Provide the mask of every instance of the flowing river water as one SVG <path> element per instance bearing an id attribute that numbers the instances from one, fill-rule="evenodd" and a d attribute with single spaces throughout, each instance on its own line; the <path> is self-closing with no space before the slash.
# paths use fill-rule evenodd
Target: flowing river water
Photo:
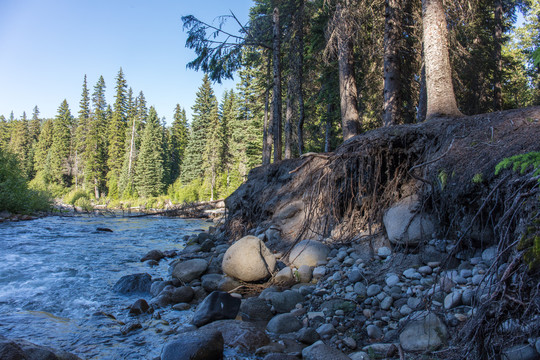
<path id="1" fill-rule="evenodd" d="M 168 339 L 167 331 L 160 328 L 150 316 L 143 320 L 143 330 L 135 331 L 126 335 L 121 334 L 121 322 L 129 321 L 126 308 L 139 298 L 150 300 L 150 295 L 121 295 L 112 291 L 113 284 L 124 275 L 146 272 L 155 277 L 167 278 L 168 260 L 162 260 L 158 266 L 152 268 L 140 262 L 140 258 L 150 250 L 177 250 L 184 247 L 183 237 L 207 229 L 209 224 L 200 220 L 187 220 L 152 216 L 139 218 L 92 216 L 53 216 L 30 221 L 0 223 L 0 334 L 8 338 L 22 338 L 40 345 L 44 345 L 74 353 L 84 359 L 152 359 L 159 356 L 162 346 Z M 97 232 L 98 227 L 110 228 L 114 232 Z M 168 319 L 159 319 L 165 325 Z"/>

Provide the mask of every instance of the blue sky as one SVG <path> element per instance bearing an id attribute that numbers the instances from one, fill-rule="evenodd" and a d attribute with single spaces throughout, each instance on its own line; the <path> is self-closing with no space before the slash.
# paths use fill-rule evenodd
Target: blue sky
<path id="1" fill-rule="evenodd" d="M 39 107 L 42 117 L 54 117 L 61 102 L 67 98 L 73 116 L 78 114 L 84 74 L 88 77 L 90 93 L 101 74 L 105 78 L 107 101 L 112 104 L 117 71 L 122 67 L 128 86 L 132 87 L 136 95 L 142 90 L 149 106 L 154 105 L 160 117 L 166 117 L 168 124 L 172 121 L 173 109 L 178 102 L 189 114 L 204 73 L 186 69 L 186 64 L 195 57 L 194 51 L 185 48 L 186 35 L 182 29 L 181 16 L 191 14 L 207 22 L 212 21 L 218 16 L 233 11 L 243 22 L 247 21 L 251 0 L 224 1 L 220 0 L 60 0 L 0 0 L 0 114 L 7 118 L 12 110 L 18 119 L 25 110 L 29 118 L 35 105 Z M 234 88 L 234 81 L 224 81 L 222 86 L 215 84 L 214 89 L 219 100 L 226 89 Z"/>

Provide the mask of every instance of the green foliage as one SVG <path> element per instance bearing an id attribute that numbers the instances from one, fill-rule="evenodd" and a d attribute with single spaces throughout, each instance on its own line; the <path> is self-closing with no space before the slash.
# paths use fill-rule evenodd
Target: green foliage
<path id="1" fill-rule="evenodd" d="M 531 271 L 540 267 L 540 220 L 536 219 L 528 226 L 526 231 L 523 235 L 520 241 L 518 246 L 518 250 L 524 251 L 524 261 L 528 264 Z"/>
<path id="2" fill-rule="evenodd" d="M 200 194 L 202 185 L 202 179 L 197 179 L 185 185 L 178 179 L 174 184 L 169 187 L 168 193 L 172 200 L 176 203 L 188 203 L 195 202 L 201 200 Z"/>
<path id="3" fill-rule="evenodd" d="M 29 189 L 27 181 L 18 162 L 16 157 L 12 154 L 0 149 L 0 211 L 8 211 L 16 213 L 31 213 L 37 211 L 41 211 L 48 210 L 51 205 L 50 197 L 45 192 Z"/>
<path id="4" fill-rule="evenodd" d="M 528 169 L 532 168 L 534 171 L 533 176 L 537 176 L 540 175 L 540 152 L 530 152 L 525 154 L 515 155 L 504 159 L 496 165 L 495 170 L 495 175 L 498 175 L 502 171 L 511 167 L 513 172 L 518 172 L 523 175 Z"/>
<path id="5" fill-rule="evenodd" d="M 473 183 L 478 184 L 483 182 L 484 181 L 482 173 L 477 173 L 473 176 L 472 181 Z"/>
<path id="6" fill-rule="evenodd" d="M 439 185 L 440 183 L 441 190 L 445 190 L 444 189 L 446 186 L 448 178 L 448 175 L 444 169 L 440 171 L 438 175 Z"/>
<path id="7" fill-rule="evenodd" d="M 65 204 L 74 205 L 81 199 L 84 199 L 89 200 L 90 198 L 89 192 L 82 189 L 74 189 L 69 192 L 69 193 L 65 195 L 63 200 Z"/>

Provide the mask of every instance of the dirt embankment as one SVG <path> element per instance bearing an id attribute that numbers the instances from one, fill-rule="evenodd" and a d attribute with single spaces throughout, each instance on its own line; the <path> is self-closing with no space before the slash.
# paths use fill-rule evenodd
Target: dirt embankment
<path id="1" fill-rule="evenodd" d="M 381 223 L 384 212 L 399 200 L 413 194 L 420 195 L 423 210 L 437 217 L 439 235 L 459 238 L 466 229 L 471 240 L 495 239 L 493 230 L 507 231 L 517 224 L 509 225 L 509 219 L 503 224 L 499 223 L 505 216 L 515 218 L 515 214 L 508 214 L 514 198 L 523 195 L 531 185 L 524 175 L 509 170 L 498 176 L 493 172 L 497 163 L 510 156 L 540 150 L 540 106 L 523 109 L 457 118 L 439 118 L 421 124 L 405 125 L 377 129 L 350 139 L 332 153 L 307 155 L 300 159 L 287 160 L 252 170 L 246 183 L 226 200 L 228 215 L 226 224 L 229 232 L 236 239 L 254 229 L 277 228 L 286 245 L 304 238 L 329 238 L 335 241 L 346 241 L 371 234 L 386 235 Z"/>

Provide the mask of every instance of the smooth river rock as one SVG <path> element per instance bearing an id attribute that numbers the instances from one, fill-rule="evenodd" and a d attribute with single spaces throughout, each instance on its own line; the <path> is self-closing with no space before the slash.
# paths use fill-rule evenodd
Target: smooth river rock
<path id="1" fill-rule="evenodd" d="M 224 256 L 222 264 L 222 269 L 225 274 L 237 279 L 248 282 L 258 281 L 269 277 L 274 270 L 276 263 L 276 259 L 272 253 L 260 239 L 254 236 L 245 236 L 229 247 Z"/>
<path id="2" fill-rule="evenodd" d="M 180 334 L 179 338 L 165 345 L 161 354 L 161 360 L 218 360 L 222 359 L 224 347 L 224 340 L 222 334 L 218 331 L 209 332 L 211 331 L 193 331 Z"/>
<path id="3" fill-rule="evenodd" d="M 196 326 L 200 327 L 213 321 L 236 318 L 241 304 L 241 300 L 225 292 L 214 291 L 205 298 L 197 308 L 193 316 L 192 323 Z"/>
<path id="4" fill-rule="evenodd" d="M 413 313 L 409 316 L 410 320 L 406 325 L 399 337 L 400 343 L 405 351 L 416 351 L 435 350 L 442 346 L 446 341 L 448 336 L 448 332 L 446 327 L 439 317 L 432 313 L 430 313 L 423 311 L 425 312 L 417 312 Z"/>
<path id="5" fill-rule="evenodd" d="M 295 245 L 291 251 L 289 256 L 289 260 L 294 266 L 298 268 L 303 265 L 313 267 L 317 266 L 319 261 L 326 261 L 329 252 L 329 248 L 324 244 L 320 242 L 313 240 L 304 240 Z"/>
<path id="6" fill-rule="evenodd" d="M 182 282 L 187 283 L 199 278 L 208 268 L 208 262 L 203 259 L 190 259 L 192 260 L 183 261 L 176 264 L 172 272 L 172 276 Z"/>
<path id="7" fill-rule="evenodd" d="M 116 283 L 113 288 L 114 291 L 125 294 L 134 293 L 143 293 L 150 292 L 152 281 L 151 276 L 146 273 L 138 273 L 124 276 L 119 279 Z"/>

